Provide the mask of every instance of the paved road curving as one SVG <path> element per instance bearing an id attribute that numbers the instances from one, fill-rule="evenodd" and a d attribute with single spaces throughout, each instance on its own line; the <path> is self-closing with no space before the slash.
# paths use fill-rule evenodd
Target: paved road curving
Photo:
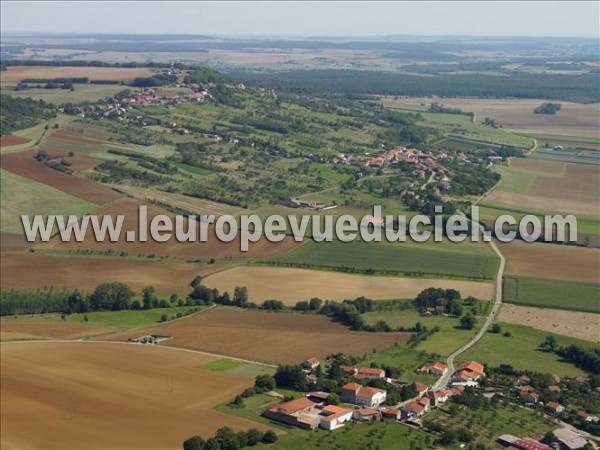
<path id="1" fill-rule="evenodd" d="M 456 357 L 463 353 L 477 343 L 489 329 L 499 310 L 502 302 L 502 283 L 506 260 L 494 242 L 490 240 L 489 244 L 500 259 L 500 263 L 496 277 L 496 287 L 494 304 L 490 313 L 486 319 L 484 324 L 472 339 L 449 356 L 446 362 L 448 369 L 446 373 L 436 381 L 432 388 L 440 388 L 448 386 L 451 377 L 455 370 L 454 363 Z M 485 231 L 483 226 L 477 222 L 472 223 L 479 227 L 482 233 Z"/>

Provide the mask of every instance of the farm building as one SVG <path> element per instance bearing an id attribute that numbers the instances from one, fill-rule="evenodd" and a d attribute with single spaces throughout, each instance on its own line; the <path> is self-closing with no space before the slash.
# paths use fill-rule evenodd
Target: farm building
<path id="1" fill-rule="evenodd" d="M 344 423 L 352 419 L 353 411 L 348 409 L 332 405 L 323 406 L 315 403 L 306 397 L 282 403 L 270 408 L 263 412 L 263 416 L 269 419 L 305 429 L 315 429 L 319 427 L 329 430 L 333 430 L 342 427 Z"/>
<path id="2" fill-rule="evenodd" d="M 385 370 L 378 368 L 362 367 L 358 369 L 355 378 L 360 379 L 366 379 L 385 378 Z"/>
<path id="3" fill-rule="evenodd" d="M 453 384 L 460 384 L 470 386 L 474 386 L 478 385 L 478 381 L 485 376 L 484 367 L 480 364 L 474 361 L 470 361 L 461 365 L 454 373 L 452 377 Z"/>
<path id="4" fill-rule="evenodd" d="M 320 365 L 320 361 L 316 357 L 312 357 L 307 359 L 302 364 L 305 369 L 309 369 L 311 370 L 315 369 Z"/>

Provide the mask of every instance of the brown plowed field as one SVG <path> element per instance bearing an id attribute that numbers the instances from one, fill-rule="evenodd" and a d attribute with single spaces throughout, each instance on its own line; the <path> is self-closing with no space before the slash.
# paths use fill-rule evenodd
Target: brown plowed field
<path id="1" fill-rule="evenodd" d="M 526 243 L 518 241 L 514 241 L 510 243 L 502 243 L 498 246 L 508 260 L 506 275 L 555 279 L 584 282 L 600 283 L 600 249 L 586 248 L 562 245 L 538 243 Z"/>
<path id="2" fill-rule="evenodd" d="M 125 216 L 120 242 L 98 242 L 93 238 L 91 228 L 83 242 L 62 242 L 57 236 L 48 244 L 50 248 L 66 250 L 83 250 L 106 251 L 110 249 L 115 252 L 126 252 L 133 255 L 141 254 L 145 255 L 152 254 L 163 256 L 173 256 L 178 258 L 195 260 L 199 259 L 220 258 L 264 258 L 273 257 L 285 252 L 298 244 L 290 237 L 278 243 L 273 243 L 262 237 L 258 242 L 250 244 L 248 252 L 241 252 L 240 247 L 240 232 L 236 240 L 229 242 L 221 242 L 217 237 L 214 231 L 214 226 L 209 228 L 207 242 L 178 242 L 174 234 L 170 240 L 162 243 L 153 241 L 148 234 L 148 242 L 126 242 L 126 231 L 130 230 L 135 231 L 137 236 L 139 225 L 139 202 L 129 199 L 125 199 L 108 206 L 97 212 L 100 216 L 108 215 L 116 218 L 117 214 Z M 148 225 L 155 215 L 161 214 L 168 215 L 174 224 L 174 214 L 160 208 L 148 205 Z M 183 229 L 188 230 L 187 219 Z"/>
<path id="3" fill-rule="evenodd" d="M 95 182 L 55 170 L 36 160 L 34 157 L 38 151 L 33 150 L 25 152 L 3 154 L 0 161 L 0 167 L 21 176 L 46 184 L 83 200 L 98 204 L 104 204 L 122 197 L 122 195 L 107 187 Z"/>
<path id="4" fill-rule="evenodd" d="M 248 288 L 250 301 L 259 302 L 270 299 L 278 299 L 291 306 L 297 302 L 315 297 L 340 301 L 365 296 L 376 300 L 414 298 L 423 290 L 432 287 L 452 288 L 459 290 L 464 297 L 471 296 L 481 299 L 492 299 L 493 283 L 442 279 L 429 279 L 402 277 L 382 277 L 290 268 L 240 266 L 216 273 L 204 279 L 204 284 L 209 287 L 232 293 L 236 286 L 244 286 Z"/>
<path id="5" fill-rule="evenodd" d="M 62 78 L 69 78 L 86 77 L 92 80 L 131 80 L 137 77 L 148 76 L 153 72 L 148 68 L 125 68 L 103 67 L 60 67 L 38 66 L 10 66 L 7 70 L 0 73 L 0 83 L 15 84 L 24 79 L 33 78 L 39 79 Z"/>
<path id="6" fill-rule="evenodd" d="M 2 333 L 2 341 L 6 338 L 16 339 L 10 335 L 12 334 L 16 335 L 23 334 L 33 337 L 41 338 L 64 339 L 74 339 L 111 332 L 114 328 L 71 323 L 56 323 L 26 322 L 22 321 L 20 322 L 0 322 L 0 330 Z"/>
<path id="7" fill-rule="evenodd" d="M 146 286 L 154 286 L 157 292 L 164 294 L 178 293 L 185 294 L 190 292 L 189 283 L 197 275 L 205 275 L 222 267 L 218 264 L 202 265 L 171 262 L 120 258 L 55 256 L 36 253 L 3 253 L 0 262 L 0 288 L 32 291 L 52 287 L 56 290 L 78 290 L 91 291 L 102 282 L 122 282 L 128 284 L 136 293 Z"/>
<path id="8" fill-rule="evenodd" d="M 190 349 L 204 351 L 273 364 L 299 363 L 311 356 L 322 358 L 330 354 L 340 352 L 351 355 L 360 356 L 371 353 L 375 349 L 379 350 L 393 346 L 397 341 L 405 341 L 410 335 L 406 333 L 380 333 L 354 332 L 324 316 L 284 313 L 253 312 L 244 310 L 218 308 L 173 323 L 144 330 L 144 334 L 156 333 L 174 337 L 166 345 Z M 139 337 L 140 331 L 110 336 L 111 340 L 126 340 L 130 337 Z"/>
<path id="9" fill-rule="evenodd" d="M 27 242 L 23 234 L 8 233 L 0 233 L 0 251 L 5 252 L 24 251 L 31 247 L 32 247 L 33 243 Z"/>
<path id="10" fill-rule="evenodd" d="M 29 139 L 20 136 L 14 135 L 4 135 L 0 136 L 0 147 L 5 147 L 17 145 L 24 144 L 30 141 Z"/>
<path id="11" fill-rule="evenodd" d="M 228 426 L 237 431 L 254 427 L 265 430 L 265 426 L 239 417 L 214 411 L 213 407 L 226 401 L 253 384 L 254 379 L 197 368 L 214 358 L 165 348 L 99 343 L 37 343 L 2 344 L 1 413 L 2 428 L 1 447 L 5 450 L 71 450 L 103 449 L 108 450 L 138 449 L 149 450 L 180 449 L 184 440 L 196 434 L 209 438 L 219 427 Z"/>

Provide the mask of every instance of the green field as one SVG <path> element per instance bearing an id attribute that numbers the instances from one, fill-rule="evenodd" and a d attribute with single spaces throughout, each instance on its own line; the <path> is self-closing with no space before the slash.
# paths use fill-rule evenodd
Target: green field
<path id="1" fill-rule="evenodd" d="M 578 311 L 600 313 L 600 285 L 592 283 L 582 283 L 521 277 L 505 277 L 504 282 L 504 301 L 521 305 Z"/>
<path id="2" fill-rule="evenodd" d="M 435 333 L 415 348 L 419 351 L 425 351 L 429 353 L 435 353 L 440 355 L 446 357 L 471 339 L 477 330 L 466 330 L 459 328 L 460 322 L 459 318 L 438 316 L 422 316 L 414 309 L 408 309 L 406 310 L 374 311 L 362 315 L 368 324 L 373 324 L 379 320 L 382 320 L 392 327 L 412 327 L 418 322 L 430 329 L 437 326 L 440 328 L 440 332 Z M 389 350 L 386 350 L 370 357 L 376 359 L 383 353 L 389 352 L 393 353 L 397 352 L 397 347 Z M 483 317 L 478 317 L 478 322 L 483 324 Z M 393 366 L 396 364 L 389 364 Z"/>
<path id="3" fill-rule="evenodd" d="M 534 214 L 544 225 L 544 216 L 552 213 L 548 211 L 537 211 L 533 209 L 525 211 L 485 201 L 479 202 L 479 214 L 482 221 L 486 222 L 491 226 L 496 219 L 501 215 L 509 215 L 515 218 L 518 223 L 525 215 Z M 577 228 L 578 234 L 583 235 L 587 234 L 592 235 L 600 234 L 600 221 L 596 218 L 588 216 L 577 215 Z"/>
<path id="4" fill-rule="evenodd" d="M 43 215 L 45 219 L 49 214 L 74 215 L 81 215 L 97 209 L 96 205 L 79 199 L 49 186 L 39 183 L 0 169 L 1 188 L 0 193 L 0 220 L 2 233 L 23 233 L 21 215 L 28 215 L 32 216 L 38 214 Z"/>
<path id="5" fill-rule="evenodd" d="M 201 366 L 201 368 L 209 370 L 223 372 L 243 366 L 245 363 L 241 361 L 228 359 L 219 359 L 210 362 Z"/>
<path id="6" fill-rule="evenodd" d="M 83 324 L 108 326 L 127 329 L 128 328 L 138 328 L 157 325 L 160 321 L 162 315 L 174 316 L 178 313 L 184 314 L 194 308 L 186 305 L 181 307 L 161 308 L 156 308 L 145 310 L 98 311 L 94 312 L 72 314 L 65 316 L 66 323 L 79 323 Z M 3 317 L 3 321 L 11 322 L 16 321 L 39 322 L 62 322 L 61 313 L 47 313 L 49 314 L 9 316 Z"/>
<path id="7" fill-rule="evenodd" d="M 473 123 L 470 116 L 461 114 L 432 113 L 419 111 L 425 120 L 425 124 L 440 131 L 444 134 L 458 137 L 468 139 L 496 144 L 510 145 L 528 149 L 533 145 L 533 140 L 528 137 L 516 134 L 497 128 L 482 125 L 478 123 Z M 393 109 L 408 111 L 415 111 L 415 109 L 403 108 L 395 108 Z"/>
<path id="8" fill-rule="evenodd" d="M 370 242 L 356 241 L 349 243 L 337 241 L 317 243 L 311 240 L 274 260 L 284 263 L 304 264 L 314 268 L 335 268 L 341 270 L 345 268 L 354 268 L 360 270 L 373 270 L 382 274 L 418 274 L 476 279 L 491 279 L 495 276 L 498 265 L 498 259 L 487 244 L 470 242 L 454 243 L 447 241 L 438 243 L 430 241 L 423 243 L 406 242 L 390 243 L 385 240 L 381 242 Z"/>
<path id="9" fill-rule="evenodd" d="M 475 409 L 458 410 L 455 414 L 450 414 L 447 405 L 435 409 L 426 416 L 425 420 L 443 426 L 448 429 L 467 429 L 473 433 L 473 440 L 468 444 L 474 448 L 478 444 L 484 444 L 486 448 L 504 448 L 496 441 L 501 434 L 509 434 L 520 437 L 539 439 L 548 431 L 556 429 L 557 425 L 550 419 L 539 413 L 514 405 L 499 403 L 495 405 L 487 401 L 483 408 Z M 456 443 L 444 448 L 458 448 L 460 444 Z"/>
<path id="10" fill-rule="evenodd" d="M 519 370 L 529 370 L 544 373 L 556 374 L 560 376 L 573 376 L 586 375 L 583 371 L 552 353 L 543 352 L 538 349 L 539 345 L 550 333 L 519 325 L 500 323 L 502 333 L 498 334 L 487 333 L 479 342 L 460 356 L 461 361 L 475 360 L 496 367 L 502 364 L 509 364 Z M 554 335 L 560 346 L 575 344 L 585 347 L 590 347 L 595 345 L 589 342 L 560 335 Z M 511 333 L 510 338 L 502 335 L 507 331 Z"/>
<path id="11" fill-rule="evenodd" d="M 77 104 L 89 101 L 92 102 L 102 99 L 107 96 L 112 96 L 126 89 L 126 86 L 115 84 L 111 85 L 93 84 L 75 84 L 73 93 L 67 89 L 55 89 L 33 88 L 16 91 L 7 89 L 2 89 L 2 94 L 8 94 L 12 96 L 24 98 L 30 97 L 36 100 L 41 100 L 58 105 L 65 103 L 70 103 Z"/>

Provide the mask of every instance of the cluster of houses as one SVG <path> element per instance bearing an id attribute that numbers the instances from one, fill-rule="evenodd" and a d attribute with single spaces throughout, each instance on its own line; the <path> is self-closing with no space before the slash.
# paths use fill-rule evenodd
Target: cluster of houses
<path id="1" fill-rule="evenodd" d="M 540 403 L 539 398 L 540 396 L 536 389 L 530 385 L 531 379 L 526 376 L 522 376 L 515 378 L 512 382 L 512 386 L 514 390 L 518 391 L 518 396 L 521 402 L 526 405 L 534 405 Z M 561 413 L 565 410 L 565 406 L 558 402 L 550 400 L 543 404 L 544 410 L 547 414 L 555 416 Z M 560 394 L 561 390 L 559 384 L 562 380 L 557 376 L 553 374 L 552 380 L 556 383 L 545 388 L 549 393 Z M 589 422 L 598 422 L 600 419 L 582 410 L 577 412 L 577 416 L 582 420 Z M 585 384 L 586 380 L 582 377 L 576 377 L 569 381 L 577 385 Z"/>
<path id="2" fill-rule="evenodd" d="M 378 368 L 341 365 L 340 369 L 343 374 L 356 379 L 343 385 L 340 391 L 339 399 L 342 403 L 354 406 L 351 408 L 328 404 L 329 393 L 318 391 L 309 393 L 304 397 L 276 405 L 264 411 L 263 415 L 269 419 L 306 429 L 322 428 L 329 430 L 340 428 L 350 420 L 361 422 L 378 420 L 389 421 L 401 421 L 420 426 L 420 417 L 434 407 L 446 402 L 452 397 L 461 395 L 465 389 L 461 379 L 448 388 L 432 389 L 427 385 L 417 382 L 412 383 L 416 393 L 415 397 L 394 405 L 387 404 L 387 390 L 363 385 L 358 382 L 379 379 L 391 384 L 396 381 L 386 377 L 385 369 Z M 462 377 L 469 373 L 472 378 L 484 376 L 483 367 L 475 362 L 469 362 L 459 368 Z M 440 376 L 445 374 L 448 369 L 444 363 L 434 362 L 424 366 L 418 371 Z M 315 357 L 304 360 L 303 367 L 309 373 L 320 365 L 320 361 Z"/>
<path id="3" fill-rule="evenodd" d="M 194 83 L 187 85 L 176 85 L 176 90 L 159 87 L 150 87 L 138 89 L 132 92 L 126 97 L 121 99 L 120 102 L 126 105 L 137 106 L 176 106 L 187 103 L 195 103 L 204 101 L 209 95 L 209 89 L 217 86 L 213 83 L 209 83 L 205 86 Z"/>
<path id="4" fill-rule="evenodd" d="M 285 206 L 295 208 L 299 208 L 319 211 L 324 210 L 327 206 L 325 203 L 295 198 L 289 198 L 280 202 Z"/>
<path id="5" fill-rule="evenodd" d="M 521 438 L 506 434 L 499 436 L 498 441 L 501 444 L 505 445 L 508 449 L 527 450 L 554 450 L 558 449 L 571 450 L 575 450 L 585 448 L 587 444 L 587 440 L 578 434 L 566 428 L 559 428 L 553 432 L 556 439 L 556 442 L 550 446 L 530 438 Z"/>

